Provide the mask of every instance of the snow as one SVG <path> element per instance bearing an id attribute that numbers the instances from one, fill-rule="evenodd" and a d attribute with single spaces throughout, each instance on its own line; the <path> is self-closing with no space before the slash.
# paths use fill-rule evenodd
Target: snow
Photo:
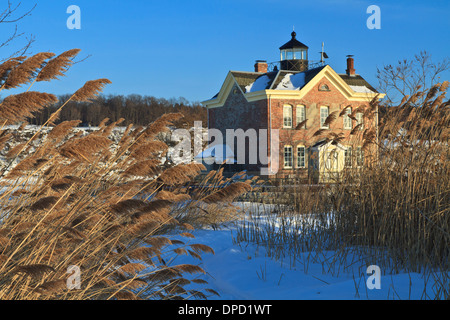
<path id="1" fill-rule="evenodd" d="M 216 254 L 203 254 L 199 265 L 207 272 L 200 277 L 209 283 L 205 285 L 189 284 L 185 289 L 195 289 L 210 288 L 218 292 L 220 296 L 209 296 L 208 300 L 360 300 L 387 300 L 408 299 L 417 300 L 425 298 L 424 291 L 429 299 L 434 297 L 433 284 L 429 276 L 425 277 L 417 273 L 381 274 L 381 289 L 369 289 L 366 284 L 370 274 L 366 274 L 368 265 L 350 260 L 346 262 L 352 267 L 334 274 L 327 272 L 327 264 L 323 262 L 325 258 L 332 259 L 335 252 L 324 252 L 322 261 L 312 261 L 307 259 L 308 251 L 303 256 L 294 267 L 288 258 L 280 261 L 268 257 L 267 252 L 263 247 L 255 244 L 247 243 L 236 244 L 233 240 L 236 236 L 236 224 L 222 224 L 219 229 L 201 229 L 191 232 L 195 237 L 191 242 L 208 245 L 214 250 Z M 187 256 L 178 256 L 173 263 L 195 263 L 199 261 Z M 354 257 L 347 257 L 357 261 Z"/>
<path id="2" fill-rule="evenodd" d="M 294 74 L 290 73 L 285 75 L 281 82 L 280 82 L 276 88 L 276 90 L 298 90 L 305 85 L 305 73 L 301 72 L 301 73 Z"/>
<path id="3" fill-rule="evenodd" d="M 296 74 L 290 73 L 286 74 L 278 85 L 274 90 L 298 90 L 305 85 L 305 73 L 301 72 Z M 245 87 L 246 93 L 258 91 L 266 89 L 268 84 L 271 81 L 267 75 L 263 75 L 258 78 L 251 84 Z"/>
<path id="4" fill-rule="evenodd" d="M 369 89 L 365 86 L 354 86 L 350 85 L 350 88 L 354 91 L 360 93 L 373 93 L 373 91 Z"/>
<path id="5" fill-rule="evenodd" d="M 224 144 L 219 144 L 213 146 L 206 149 L 202 152 L 200 154 L 196 155 L 194 159 L 197 160 L 210 161 L 214 163 L 220 164 L 224 162 L 231 163 L 235 163 L 234 154 L 230 147 L 228 145 Z"/>
<path id="6" fill-rule="evenodd" d="M 259 77 L 254 81 L 254 82 L 249 85 L 245 87 L 246 91 L 246 93 L 259 91 L 261 90 L 265 90 L 267 86 L 270 81 L 270 79 L 267 75 L 263 75 Z"/>

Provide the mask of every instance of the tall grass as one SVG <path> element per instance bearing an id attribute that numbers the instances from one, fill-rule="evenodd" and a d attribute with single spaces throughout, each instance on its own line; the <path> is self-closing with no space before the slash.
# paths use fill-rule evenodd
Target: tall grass
<path id="1" fill-rule="evenodd" d="M 236 196 L 251 189 L 251 181 L 234 183 L 224 179 L 220 171 L 211 173 L 202 181 L 195 183 L 194 179 L 205 167 L 196 163 L 169 165 L 164 160 L 169 146 L 157 138 L 180 118 L 182 114 L 167 114 L 145 127 L 128 126 L 115 145 L 111 139 L 111 133 L 121 121 L 107 123 L 108 118 L 95 130 L 89 133 L 74 130 L 79 121 L 65 121 L 55 125 L 60 111 L 68 101 L 90 101 L 108 82 L 107 78 L 88 82 L 71 96 L 49 119 L 45 126 L 52 129 L 45 135 L 43 125 L 25 142 L 15 143 L 15 134 L 3 127 L 0 133 L 0 142 L 6 158 L 1 169 L 0 220 L 0 299 L 159 299 L 204 298 L 217 292 L 207 288 L 204 280 L 197 277 L 205 272 L 196 264 L 177 264 L 173 262 L 176 256 L 186 254 L 198 259 L 204 254 L 214 254 L 213 248 L 195 242 L 195 237 L 191 233 L 195 225 L 214 222 L 216 217 L 227 213 L 217 204 L 230 201 Z M 0 65 L 0 91 L 31 84 L 26 92 L 6 97 L 0 105 L 0 120 L 3 125 L 19 123 L 37 111 L 55 102 L 57 98 L 51 94 L 29 91 L 34 82 L 57 79 L 67 71 L 79 50 L 71 50 L 56 57 L 50 53 L 27 57 L 13 58 Z M 188 283 L 204 284 L 200 290 L 184 289 Z M 79 286 L 74 279 L 76 268 L 79 272 Z"/>
<path id="2" fill-rule="evenodd" d="M 291 188 L 289 192 L 295 198 L 290 205 L 272 206 L 270 215 L 265 215 L 265 222 L 261 223 L 262 216 L 252 217 L 242 225 L 236 237 L 237 241 L 253 241 L 266 246 L 270 255 L 279 259 L 289 259 L 293 263 L 307 264 L 312 261 L 322 263 L 326 272 L 338 273 L 354 264 L 364 265 L 378 264 L 385 273 L 412 272 L 424 273 L 435 281 L 434 295 L 423 298 L 450 298 L 450 263 L 450 224 L 449 201 L 450 181 L 448 140 L 450 123 L 449 101 L 444 101 L 449 82 L 443 82 L 426 91 L 420 91 L 411 97 L 405 97 L 400 105 L 386 108 L 380 122 L 378 135 L 369 128 L 362 130 L 353 130 L 351 140 L 344 143 L 363 147 L 365 160 L 363 167 L 357 167 L 353 158 L 353 168 L 348 168 L 334 181 L 319 188 L 306 185 Z M 374 117 L 378 106 L 375 101 L 363 112 L 370 117 Z M 333 135 L 329 134 L 328 140 L 333 141 Z M 331 250 L 334 256 L 327 255 Z"/>

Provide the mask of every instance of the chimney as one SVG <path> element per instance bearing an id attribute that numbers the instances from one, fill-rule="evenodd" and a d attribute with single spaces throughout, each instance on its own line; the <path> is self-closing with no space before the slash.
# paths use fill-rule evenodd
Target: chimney
<path id="1" fill-rule="evenodd" d="M 263 73 L 267 73 L 268 67 L 268 65 L 266 61 L 264 60 L 256 60 L 256 62 L 254 66 L 255 70 L 255 72 Z"/>
<path id="2" fill-rule="evenodd" d="M 355 74 L 354 63 L 353 55 L 347 55 L 347 69 L 346 71 L 347 75 L 352 76 L 356 75 Z"/>

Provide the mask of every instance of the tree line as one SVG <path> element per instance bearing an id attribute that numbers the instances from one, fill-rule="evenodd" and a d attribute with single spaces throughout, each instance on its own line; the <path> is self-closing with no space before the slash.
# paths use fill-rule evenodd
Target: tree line
<path id="1" fill-rule="evenodd" d="M 184 127 L 193 126 L 194 121 L 201 121 L 206 126 L 207 117 L 206 108 L 199 103 L 195 102 L 193 103 L 182 97 L 168 99 L 149 96 L 144 96 L 136 94 L 128 95 L 100 95 L 91 102 L 76 102 L 70 101 L 63 107 L 55 124 L 69 120 L 81 120 L 80 126 L 98 126 L 103 119 L 108 118 L 112 121 L 116 121 L 122 118 L 126 119 L 120 124 L 125 126 L 129 124 L 140 125 L 144 126 L 147 125 L 166 113 L 182 113 L 184 117 L 179 124 Z M 36 113 L 34 118 L 29 120 L 29 124 L 42 125 L 47 121 L 52 113 L 59 109 L 62 104 L 70 98 L 70 95 L 60 95 L 57 103 L 41 111 Z"/>

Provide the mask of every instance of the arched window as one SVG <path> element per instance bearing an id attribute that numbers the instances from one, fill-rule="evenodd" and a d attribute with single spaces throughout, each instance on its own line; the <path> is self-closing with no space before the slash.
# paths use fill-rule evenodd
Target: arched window
<path id="1" fill-rule="evenodd" d="M 328 129 L 329 127 L 329 125 L 325 125 L 325 122 L 329 115 L 329 107 L 325 106 L 321 106 L 320 109 L 320 127 L 323 129 Z"/>
<path id="2" fill-rule="evenodd" d="M 343 118 L 344 120 L 344 129 L 352 129 L 352 119 L 347 115 L 351 114 L 352 110 L 351 106 L 346 109 L 346 111 Z"/>
<path id="3" fill-rule="evenodd" d="M 296 108 L 296 125 L 300 124 L 300 123 L 305 121 L 306 119 L 306 107 L 303 105 L 298 105 Z M 306 123 L 301 127 L 304 129 L 306 129 Z"/>
<path id="4" fill-rule="evenodd" d="M 363 113 L 361 112 L 359 112 L 355 114 L 355 117 L 357 121 L 357 125 L 361 125 L 360 127 L 361 131 L 364 127 L 364 120 Z"/>
<path id="5" fill-rule="evenodd" d="M 297 167 L 300 168 L 305 168 L 306 166 L 306 148 L 303 146 L 297 146 Z"/>
<path id="6" fill-rule="evenodd" d="M 283 108 L 283 128 L 292 128 L 292 106 L 290 105 L 284 105 Z"/>
<path id="7" fill-rule="evenodd" d="M 356 162 L 358 167 L 360 167 L 364 165 L 364 151 L 361 147 L 357 147 L 356 152 Z"/>
<path id="8" fill-rule="evenodd" d="M 285 146 L 284 147 L 284 168 L 288 169 L 292 168 L 293 162 L 293 157 L 292 146 L 287 145 Z"/>
<path id="9" fill-rule="evenodd" d="M 350 146 L 349 145 L 345 151 L 344 156 L 344 166 L 347 167 L 351 168 L 352 166 L 352 147 Z"/>

